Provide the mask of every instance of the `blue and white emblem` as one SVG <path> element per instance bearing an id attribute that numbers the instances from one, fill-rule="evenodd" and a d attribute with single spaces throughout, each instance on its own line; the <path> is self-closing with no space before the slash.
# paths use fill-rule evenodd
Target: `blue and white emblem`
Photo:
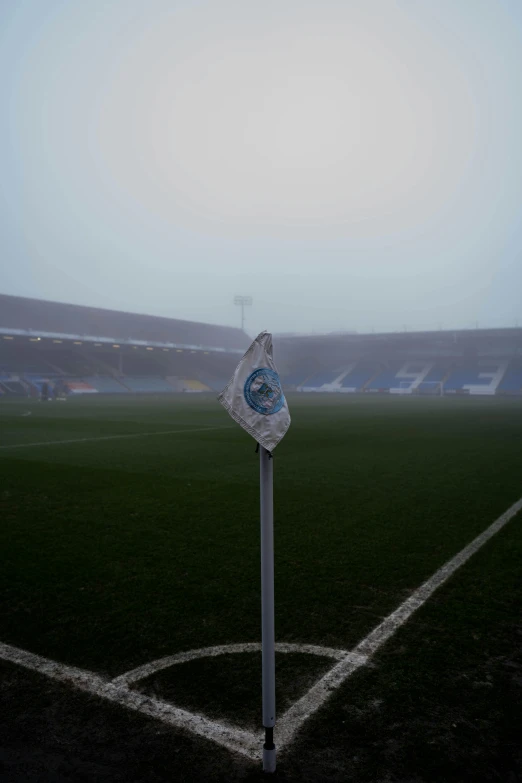
<path id="1" fill-rule="evenodd" d="M 268 415 L 274 414 L 281 410 L 285 402 L 285 399 L 278 374 L 274 370 L 267 368 L 259 368 L 250 374 L 245 383 L 244 388 L 244 396 L 248 405 L 259 414 Z"/>

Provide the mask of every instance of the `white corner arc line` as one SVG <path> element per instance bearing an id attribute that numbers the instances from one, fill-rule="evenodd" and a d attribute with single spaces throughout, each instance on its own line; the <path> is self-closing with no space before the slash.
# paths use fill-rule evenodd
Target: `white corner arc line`
<path id="1" fill-rule="evenodd" d="M 112 680 L 113 684 L 118 685 L 122 684 L 129 685 L 175 665 L 185 663 L 192 660 L 229 654 L 261 652 L 261 642 L 241 643 L 208 647 L 182 652 L 161 658 L 138 667 L 123 674 Z M 296 643 L 275 643 L 275 652 L 309 654 L 332 658 L 338 661 L 349 654 L 347 650 Z"/>
<path id="2" fill-rule="evenodd" d="M 9 661 L 123 706 L 178 728 L 187 729 L 198 735 L 211 740 L 254 761 L 259 759 L 261 751 L 262 733 L 248 732 L 223 722 L 219 722 L 129 689 L 128 684 L 163 668 L 166 660 L 178 663 L 198 657 L 218 655 L 228 652 L 254 652 L 260 649 L 259 643 L 251 643 L 214 647 L 182 653 L 147 664 L 109 681 L 94 673 L 58 663 L 12 646 L 0 643 L 0 660 Z M 444 583 L 476 552 L 522 510 L 522 497 L 462 550 L 439 569 L 350 652 L 308 645 L 279 643 L 276 647 L 281 652 L 307 652 L 339 659 L 337 663 L 311 687 L 307 693 L 290 707 L 276 723 L 277 745 L 281 751 L 290 744 L 305 721 L 321 707 L 338 687 L 350 677 L 353 672 L 368 662 L 376 652 L 430 597 Z"/>
<path id="3" fill-rule="evenodd" d="M 81 690 L 126 707 L 173 726 L 188 729 L 198 735 L 214 741 L 250 758 L 257 758 L 260 739 L 256 734 L 242 730 L 222 722 L 218 722 L 132 690 L 123 685 L 118 685 L 101 677 L 94 673 L 59 663 L 14 647 L 0 643 L 0 659 L 11 662 L 40 673 L 51 679 L 74 686 Z"/>
<path id="4" fill-rule="evenodd" d="M 230 425 L 221 425 L 219 426 L 214 426 L 188 429 L 190 428 L 162 431 L 156 431 L 148 432 L 113 435 L 92 437 L 54 441 L 47 441 L 31 443 L 0 445 L 0 449 L 4 450 L 34 447 L 59 445 L 111 440 L 133 438 L 179 434 L 225 429 L 231 429 Z"/>

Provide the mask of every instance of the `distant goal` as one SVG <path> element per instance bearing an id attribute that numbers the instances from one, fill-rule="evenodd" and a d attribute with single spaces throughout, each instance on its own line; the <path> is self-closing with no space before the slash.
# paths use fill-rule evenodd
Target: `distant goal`
<path id="1" fill-rule="evenodd" d="M 422 396 L 435 396 L 442 397 L 444 394 L 444 386 L 442 381 L 422 381 L 411 393 Z"/>

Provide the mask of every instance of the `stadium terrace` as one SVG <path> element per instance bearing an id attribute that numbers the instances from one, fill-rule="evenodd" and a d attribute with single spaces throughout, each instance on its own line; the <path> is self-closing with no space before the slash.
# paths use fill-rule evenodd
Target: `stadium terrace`
<path id="1" fill-rule="evenodd" d="M 50 397 L 87 394 L 157 394 L 217 392 L 223 389 L 250 340 L 241 329 L 202 323 L 10 296 L 0 294 L 0 396 L 40 396 L 45 388 Z M 522 328 L 453 331 L 281 336 L 274 341 L 284 386 L 288 391 L 349 394 L 456 395 L 522 395 Z"/>

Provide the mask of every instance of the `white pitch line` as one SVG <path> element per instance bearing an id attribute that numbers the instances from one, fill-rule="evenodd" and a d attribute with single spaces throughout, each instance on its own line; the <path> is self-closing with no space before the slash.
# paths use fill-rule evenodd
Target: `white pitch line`
<path id="1" fill-rule="evenodd" d="M 345 659 L 338 663 L 328 672 L 300 699 L 291 706 L 278 722 L 277 740 L 279 745 L 287 745 L 305 721 L 323 705 L 332 693 L 337 688 L 359 668 L 368 662 L 381 646 L 429 599 L 436 589 L 446 582 L 459 568 L 518 513 L 522 510 L 522 498 L 521 498 L 455 556 L 439 569 L 393 612 L 387 617 L 348 654 Z"/>
<path id="2" fill-rule="evenodd" d="M 138 667 L 115 678 L 112 682 L 117 685 L 123 684 L 128 685 L 137 682 L 172 666 L 201 658 L 214 657 L 226 654 L 251 653 L 261 652 L 261 642 L 243 643 L 215 646 L 186 651 L 161 658 Z M 339 660 L 347 655 L 349 651 L 306 644 L 275 643 L 275 651 L 282 653 L 300 653 L 328 657 Z"/>
<path id="3" fill-rule="evenodd" d="M 51 679 L 74 686 L 81 690 L 118 704 L 178 728 L 187 729 L 200 736 L 204 737 L 253 759 L 257 758 L 261 740 L 261 736 L 221 722 L 212 721 L 204 716 L 192 713 L 136 691 L 129 690 L 125 685 L 118 685 L 101 677 L 94 673 L 65 665 L 8 645 L 0 643 L 0 659 L 11 662 L 40 673 Z"/>
<path id="4" fill-rule="evenodd" d="M 108 681 L 93 673 L 63 664 L 0 642 L 0 660 L 11 662 L 44 675 L 52 679 L 71 684 L 82 689 L 94 692 L 105 685 Z"/>
<path id="5" fill-rule="evenodd" d="M 245 731 L 225 723 L 215 721 L 129 689 L 128 684 L 151 674 L 166 666 L 196 658 L 223 654 L 227 652 L 254 652 L 260 649 L 259 643 L 253 643 L 219 646 L 181 653 L 144 665 L 110 682 L 93 673 L 65 665 L 8 645 L 0 643 L 0 658 L 38 672 L 52 679 L 63 682 L 178 728 L 185 729 L 215 742 L 252 760 L 259 760 L 262 734 Z M 507 524 L 522 508 L 522 497 L 476 538 L 443 566 L 355 647 L 353 651 L 338 650 L 309 645 L 279 643 L 275 649 L 281 652 L 305 652 L 341 659 L 310 688 L 308 692 L 285 712 L 276 724 L 278 746 L 280 750 L 289 744 L 307 719 L 319 709 L 339 686 L 347 680 L 354 671 L 366 664 L 381 646 L 430 598 L 432 594 L 493 536 Z"/>
<path id="6" fill-rule="evenodd" d="M 118 685 L 122 684 L 129 685 L 139 681 L 174 665 L 187 662 L 194 659 L 218 656 L 223 654 L 246 653 L 257 652 L 261 650 L 261 643 L 239 643 L 241 644 L 225 645 L 196 649 L 175 654 L 158 659 L 140 666 L 117 677 L 113 680 L 113 684 Z"/>
<path id="7" fill-rule="evenodd" d="M 70 444 L 98 441 L 102 441 L 118 439 L 146 437 L 151 436 L 160 436 L 172 434 L 177 434 L 208 431 L 222 429 L 231 429 L 230 425 L 222 425 L 217 426 L 187 429 L 182 429 L 163 431 L 155 431 L 149 432 L 114 435 L 55 441 L 1 445 L 0 449 L 11 449 Z"/>
<path id="8" fill-rule="evenodd" d="M 249 732 L 230 725 L 222 721 L 214 721 L 202 715 L 191 712 L 135 691 L 130 690 L 123 686 L 116 686 L 112 683 L 107 683 L 97 695 L 116 703 L 182 730 L 188 730 L 200 736 L 213 741 L 229 750 L 237 752 L 253 761 L 259 759 L 262 740 L 262 733 Z"/>

